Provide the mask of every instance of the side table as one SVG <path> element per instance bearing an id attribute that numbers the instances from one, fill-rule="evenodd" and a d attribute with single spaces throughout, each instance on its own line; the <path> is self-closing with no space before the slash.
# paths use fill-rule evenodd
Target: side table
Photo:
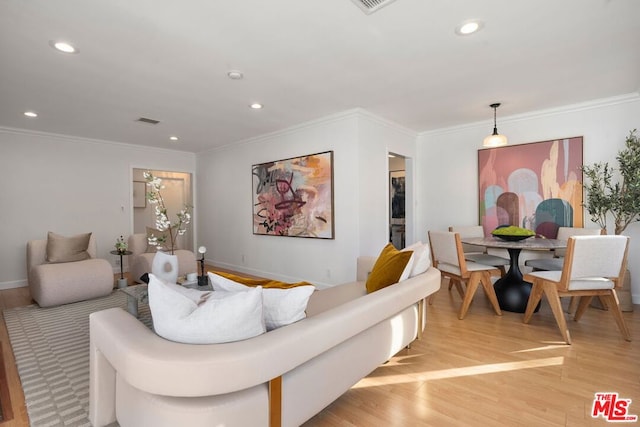
<path id="1" fill-rule="evenodd" d="M 123 269 L 123 256 L 126 255 L 131 255 L 133 252 L 127 250 L 125 251 L 111 250 L 113 251 L 110 251 L 111 254 L 116 255 L 120 257 L 120 279 L 118 279 L 118 288 L 123 289 L 121 288 L 126 288 L 128 285 L 127 280 L 124 276 Z"/>

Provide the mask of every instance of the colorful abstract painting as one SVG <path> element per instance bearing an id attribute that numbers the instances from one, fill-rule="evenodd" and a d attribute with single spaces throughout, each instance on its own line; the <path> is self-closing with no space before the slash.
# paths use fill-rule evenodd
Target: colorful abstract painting
<path id="1" fill-rule="evenodd" d="M 478 150 L 479 196 L 479 218 L 487 235 L 499 225 L 514 225 L 529 229 L 548 238 L 555 238 L 559 226 L 583 227 L 583 197 L 581 168 L 583 161 L 582 136 L 564 139 Z"/>
<path id="2" fill-rule="evenodd" d="M 333 151 L 320 153 L 254 165 L 252 167 L 253 191 L 253 234 L 334 239 L 333 194 Z"/>

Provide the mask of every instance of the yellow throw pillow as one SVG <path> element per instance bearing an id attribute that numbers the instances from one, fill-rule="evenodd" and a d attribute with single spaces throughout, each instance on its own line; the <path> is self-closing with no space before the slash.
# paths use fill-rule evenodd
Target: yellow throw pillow
<path id="1" fill-rule="evenodd" d="M 295 287 L 304 286 L 313 286 L 312 284 L 307 282 L 287 283 L 279 281 L 268 279 L 254 279 L 223 272 L 215 271 L 215 274 L 219 275 L 235 282 L 240 283 L 244 285 L 252 287 L 261 286 L 265 289 L 290 289 Z"/>
<path id="2" fill-rule="evenodd" d="M 413 251 L 399 251 L 390 243 L 384 247 L 376 261 L 372 270 L 366 282 L 366 287 L 367 293 L 371 293 L 395 283 L 399 282 L 408 264 L 412 259 Z"/>

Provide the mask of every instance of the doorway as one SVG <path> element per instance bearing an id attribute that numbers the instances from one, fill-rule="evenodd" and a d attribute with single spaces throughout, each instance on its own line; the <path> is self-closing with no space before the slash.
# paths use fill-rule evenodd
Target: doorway
<path id="1" fill-rule="evenodd" d="M 192 178 L 190 173 L 155 170 L 150 170 L 154 176 L 161 178 L 164 187 L 161 191 L 167 210 L 168 217 L 172 224 L 177 220 L 176 214 L 186 205 L 193 206 Z M 132 192 L 133 196 L 133 233 L 147 233 L 147 227 L 156 229 L 155 205 L 146 201 L 146 182 L 143 173 L 149 169 L 133 168 Z M 193 250 L 193 245 L 193 217 L 183 236 L 179 236 L 177 244 L 179 248 Z"/>
<path id="2" fill-rule="evenodd" d="M 398 250 L 403 249 L 406 245 L 406 166 L 405 157 L 395 153 L 389 153 L 388 162 L 389 166 L 389 240 Z"/>

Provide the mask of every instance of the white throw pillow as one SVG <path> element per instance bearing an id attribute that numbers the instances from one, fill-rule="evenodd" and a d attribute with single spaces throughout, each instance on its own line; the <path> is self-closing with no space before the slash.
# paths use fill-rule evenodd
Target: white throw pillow
<path id="1" fill-rule="evenodd" d="M 308 301 L 315 289 L 312 285 L 304 285 L 286 289 L 274 288 L 264 288 L 262 292 L 263 300 L 263 309 L 265 324 L 268 331 L 296 322 L 306 317 L 306 309 Z M 240 292 L 253 288 L 208 271 L 208 274 L 214 291 Z"/>
<path id="2" fill-rule="evenodd" d="M 431 262 L 429 246 L 419 241 L 403 249 L 403 251 L 413 251 L 413 258 L 414 260 L 409 278 L 423 273 L 431 266 Z"/>
<path id="3" fill-rule="evenodd" d="M 399 279 L 398 278 L 398 283 L 399 283 L 411 277 L 412 270 L 415 263 L 416 258 L 415 254 L 416 253 L 412 254 L 403 271 Z"/>
<path id="4" fill-rule="evenodd" d="M 149 303 L 155 332 L 162 337 L 172 341 L 191 344 L 207 344 L 237 341 L 257 336 L 265 332 L 262 308 L 262 287 L 250 288 L 244 292 L 204 292 L 193 289 L 176 290 L 176 285 L 165 282 L 151 273 L 148 287 Z"/>

